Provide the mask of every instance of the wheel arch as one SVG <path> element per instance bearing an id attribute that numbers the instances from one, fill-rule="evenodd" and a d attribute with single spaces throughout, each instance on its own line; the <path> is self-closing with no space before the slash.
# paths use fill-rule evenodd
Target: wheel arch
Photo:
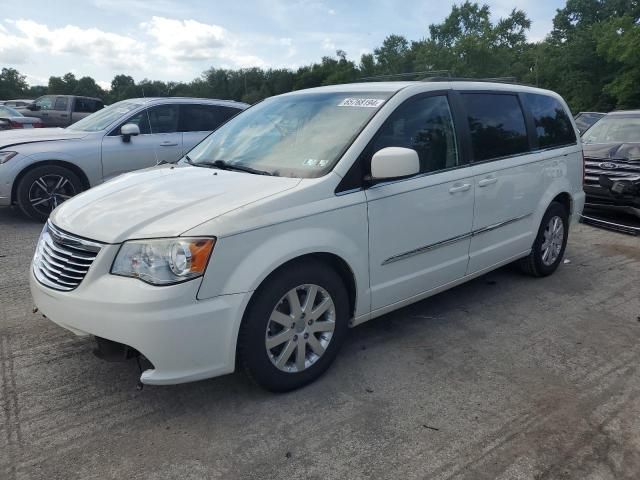
<path id="1" fill-rule="evenodd" d="M 558 194 L 552 199 L 552 202 L 557 202 L 561 204 L 566 208 L 570 217 L 573 213 L 574 208 L 573 205 L 573 199 L 570 193 L 565 191 Z"/>
<path id="2" fill-rule="evenodd" d="M 11 203 L 16 203 L 17 188 L 23 177 L 29 172 L 36 168 L 48 165 L 53 165 L 62 167 L 68 169 L 78 176 L 82 182 L 83 190 L 90 188 L 90 182 L 85 172 L 80 167 L 73 163 L 62 160 L 50 159 L 52 160 L 42 160 L 27 166 L 22 170 L 18 174 L 13 182 L 11 192 Z"/>
<path id="3" fill-rule="evenodd" d="M 350 265 L 340 256 L 334 253 L 322 251 L 306 253 L 289 259 L 275 268 L 263 278 L 256 290 L 257 291 L 272 278 L 280 272 L 297 264 L 301 264 L 309 260 L 315 260 L 327 265 L 335 271 L 341 278 L 347 290 L 349 302 L 349 312 L 352 317 L 354 316 L 357 303 L 357 288 L 356 277 Z M 252 297 L 256 296 L 254 291 Z"/>

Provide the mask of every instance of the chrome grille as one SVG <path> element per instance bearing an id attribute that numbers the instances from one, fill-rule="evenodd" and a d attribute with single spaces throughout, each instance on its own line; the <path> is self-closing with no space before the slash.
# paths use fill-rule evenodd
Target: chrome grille
<path id="1" fill-rule="evenodd" d="M 99 252 L 102 244 L 77 237 L 58 229 L 49 221 L 45 226 L 40 237 L 33 261 L 33 270 L 36 278 L 44 285 L 57 290 L 66 291 L 73 290 L 81 283 Z"/>
<path id="2" fill-rule="evenodd" d="M 608 160 L 585 158 L 585 185 L 598 185 L 598 177 L 603 174 L 614 180 L 625 179 L 631 179 L 640 177 L 640 161 L 631 161 L 615 159 Z"/>

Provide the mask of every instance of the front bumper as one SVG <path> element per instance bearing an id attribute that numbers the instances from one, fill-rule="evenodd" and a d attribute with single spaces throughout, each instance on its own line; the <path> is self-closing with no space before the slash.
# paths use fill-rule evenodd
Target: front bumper
<path id="1" fill-rule="evenodd" d="M 628 213 L 636 216 L 640 218 L 640 196 L 634 195 L 626 195 L 622 196 L 612 194 L 609 190 L 598 185 L 585 185 L 584 190 L 586 195 L 585 206 L 598 209 Z"/>
<path id="2" fill-rule="evenodd" d="M 109 244 L 100 253 L 81 284 L 74 290 L 66 292 L 51 289 L 41 284 L 30 270 L 30 287 L 35 304 L 47 318 L 78 335 L 93 335 L 124 344 L 136 349 L 152 363 L 154 368 L 143 372 L 140 379 L 142 383 L 158 385 L 182 383 L 230 373 L 234 370 L 237 335 L 244 310 L 251 293 L 225 295 L 198 301 L 196 297 L 201 280 L 195 280 L 171 286 L 155 287 L 135 279 L 115 276 L 107 273 L 118 246 Z"/>

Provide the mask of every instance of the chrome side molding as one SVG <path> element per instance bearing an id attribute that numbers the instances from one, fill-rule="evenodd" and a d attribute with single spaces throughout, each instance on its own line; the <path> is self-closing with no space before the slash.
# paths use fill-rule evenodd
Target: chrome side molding
<path id="1" fill-rule="evenodd" d="M 481 228 L 467 233 L 455 236 L 445 240 L 424 246 L 390 257 L 383 261 L 381 265 L 385 265 L 433 250 L 445 246 L 449 245 L 468 238 L 480 235 L 526 218 L 532 215 L 532 213 L 528 213 L 508 220 L 487 226 Z"/>

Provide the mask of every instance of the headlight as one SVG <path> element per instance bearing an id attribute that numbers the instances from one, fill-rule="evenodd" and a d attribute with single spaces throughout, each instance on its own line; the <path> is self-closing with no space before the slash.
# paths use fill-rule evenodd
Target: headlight
<path id="1" fill-rule="evenodd" d="M 4 164 L 5 163 L 18 154 L 18 152 L 12 151 L 0 151 L 0 164 Z"/>
<path id="2" fill-rule="evenodd" d="M 127 241 L 121 247 L 111 268 L 111 274 L 137 278 L 151 284 L 158 285 L 166 285 L 183 282 L 203 275 L 215 243 L 215 238 L 173 238 L 169 239 L 158 239 Z"/>

